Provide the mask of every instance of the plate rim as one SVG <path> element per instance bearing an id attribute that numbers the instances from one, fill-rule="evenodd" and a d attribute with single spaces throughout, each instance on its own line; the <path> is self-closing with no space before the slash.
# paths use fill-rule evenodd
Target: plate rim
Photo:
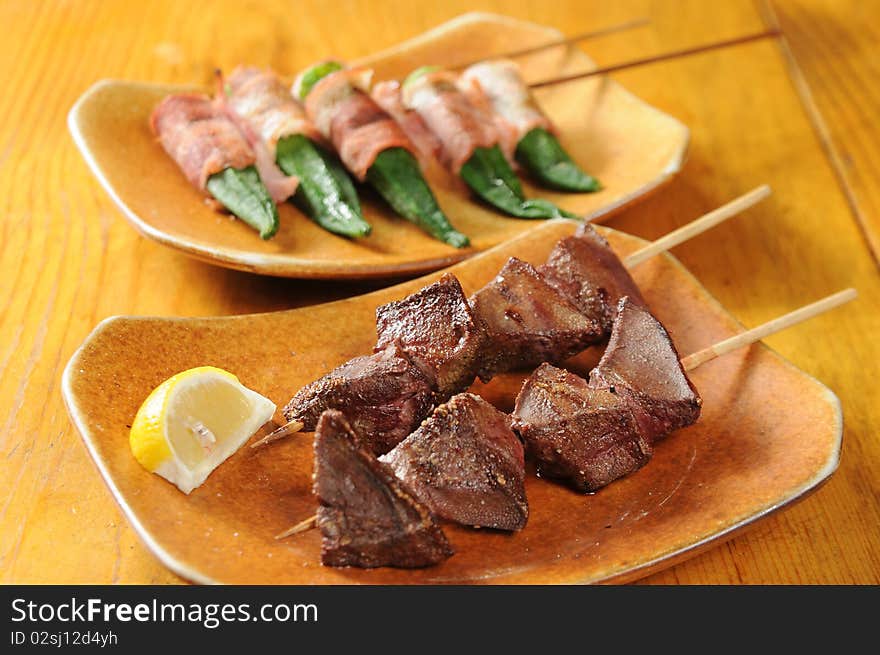
<path id="1" fill-rule="evenodd" d="M 168 552 L 140 521 L 97 452 L 97 442 L 87 427 L 85 418 L 80 411 L 72 387 L 73 372 L 83 352 L 99 334 L 119 322 L 159 321 L 174 323 L 193 321 L 243 319 L 270 314 L 279 314 L 341 302 L 392 289 L 397 285 L 302 308 L 246 314 L 197 317 L 133 315 L 113 315 L 102 320 L 92 329 L 68 360 L 61 377 L 61 391 L 66 409 L 111 495 L 150 552 L 174 573 L 193 583 L 211 585 L 224 583 L 200 572 L 194 566 L 181 561 Z M 726 541 L 778 511 L 800 501 L 816 490 L 832 476 L 840 464 L 843 439 L 843 418 L 842 405 L 836 393 L 820 380 L 798 366 L 762 341 L 753 344 L 771 353 L 785 365 L 816 385 L 831 408 L 834 420 L 832 436 L 834 447 L 828 458 L 816 472 L 799 487 L 775 499 L 773 503 L 745 517 L 720 531 L 677 549 L 661 554 L 636 566 L 598 577 L 582 577 L 557 584 L 589 584 L 626 583 L 664 569 L 699 554 L 712 544 Z M 738 325 L 742 325 L 699 281 L 675 256 L 668 252 L 662 252 L 669 262 L 693 279 L 705 292 L 706 297 Z M 475 255 L 474 260 L 506 247 L 513 241 L 529 237 L 529 233 L 525 233 Z M 568 223 L 563 218 L 545 222 Z M 635 237 L 621 231 L 603 227 L 608 230 Z M 467 585 L 477 584 L 473 581 L 457 583 Z M 399 283 L 411 284 L 419 278 Z"/>

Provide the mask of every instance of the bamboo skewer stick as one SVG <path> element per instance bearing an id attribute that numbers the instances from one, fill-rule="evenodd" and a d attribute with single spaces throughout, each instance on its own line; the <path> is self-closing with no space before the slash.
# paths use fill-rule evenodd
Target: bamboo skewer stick
<path id="1" fill-rule="evenodd" d="M 858 294 L 854 288 L 848 288 L 786 314 L 761 325 L 724 340 L 681 359 L 681 365 L 686 371 L 690 371 L 711 360 L 737 349 L 759 341 L 765 337 L 783 330 L 835 308 L 856 298 Z M 313 515 L 274 537 L 279 540 L 316 527 L 317 516 Z"/>
<path id="2" fill-rule="evenodd" d="M 265 437 L 250 445 L 250 448 L 257 448 L 289 436 L 289 435 L 300 431 L 304 426 L 302 422 L 298 421 L 290 421 L 275 430 Z"/>
<path id="3" fill-rule="evenodd" d="M 709 347 L 692 354 L 682 359 L 681 364 L 686 371 L 690 371 L 704 363 L 737 349 L 759 341 L 766 337 L 830 310 L 856 298 L 858 292 L 853 288 L 848 288 L 746 331 L 717 343 Z"/>
<path id="4" fill-rule="evenodd" d="M 317 519 L 317 515 L 313 515 L 300 522 L 275 536 L 275 539 L 283 539 L 298 533 L 308 531 L 316 526 Z"/>
<path id="5" fill-rule="evenodd" d="M 732 201 L 669 233 L 623 259 L 624 265 L 628 268 L 632 268 L 649 258 L 669 249 L 686 241 L 717 225 L 750 207 L 769 196 L 771 192 L 769 185 L 762 185 Z"/>
<path id="6" fill-rule="evenodd" d="M 522 57 L 554 47 L 572 44 L 582 41 L 640 27 L 651 22 L 646 18 L 640 18 L 622 23 L 550 41 L 537 46 L 525 48 L 471 60 L 449 67 L 453 71 L 462 70 L 472 65 L 488 59 L 510 59 Z"/>
<path id="7" fill-rule="evenodd" d="M 610 73 L 635 67 L 679 58 L 723 48 L 747 43 L 758 40 L 778 37 L 782 33 L 778 30 L 774 29 L 766 31 L 691 48 L 678 50 L 650 57 L 644 58 L 598 68 L 593 70 L 531 83 L 527 86 L 534 89 Z"/>

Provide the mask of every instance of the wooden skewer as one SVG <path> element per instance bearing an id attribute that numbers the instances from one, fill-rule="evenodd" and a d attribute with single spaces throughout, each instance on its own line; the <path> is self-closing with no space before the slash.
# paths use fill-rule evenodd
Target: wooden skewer
<path id="1" fill-rule="evenodd" d="M 265 437 L 254 443 L 249 447 L 253 448 L 257 448 L 281 439 L 299 431 L 304 427 L 303 423 L 299 421 L 291 421 L 281 426 Z"/>
<path id="2" fill-rule="evenodd" d="M 573 44 L 577 42 L 640 27 L 650 22 L 646 17 L 602 28 L 547 42 L 537 46 L 520 49 L 486 57 L 481 57 L 450 67 L 453 71 L 462 70 L 472 65 L 488 59 L 511 59 L 526 56 L 549 48 Z"/>
<path id="3" fill-rule="evenodd" d="M 598 68 L 593 70 L 536 82 L 528 84 L 532 88 L 539 88 L 619 71 L 639 66 L 688 56 L 731 46 L 738 45 L 758 40 L 778 37 L 782 33 L 778 30 L 774 29 L 766 31 L 691 48 L 678 50 L 663 54 Z"/>
<path id="4" fill-rule="evenodd" d="M 768 336 L 828 311 L 857 297 L 856 289 L 848 288 L 825 298 L 734 336 L 686 357 L 681 360 L 682 367 L 687 371 L 692 370 L 704 363 L 734 350 L 754 343 Z M 317 516 L 313 515 L 274 537 L 281 539 L 316 527 Z"/>
<path id="5" fill-rule="evenodd" d="M 632 268 L 645 260 L 684 242 L 696 236 L 754 205 L 769 196 L 771 192 L 769 185 L 762 185 L 736 199 L 669 233 L 623 259 L 624 265 L 628 268 Z"/>
<path id="6" fill-rule="evenodd" d="M 686 371 L 690 371 L 704 363 L 734 350 L 759 341 L 768 336 L 832 309 L 856 298 L 858 293 L 852 288 L 848 288 L 751 329 L 717 343 L 709 347 L 692 354 L 682 359 L 681 364 Z"/>
<path id="7" fill-rule="evenodd" d="M 317 515 L 313 515 L 308 518 L 291 527 L 275 536 L 275 539 L 283 539 L 292 535 L 312 529 L 316 526 L 317 519 Z"/>

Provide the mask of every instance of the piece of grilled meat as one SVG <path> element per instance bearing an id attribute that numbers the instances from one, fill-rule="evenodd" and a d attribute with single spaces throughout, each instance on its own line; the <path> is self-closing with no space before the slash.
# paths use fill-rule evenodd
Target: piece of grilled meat
<path id="1" fill-rule="evenodd" d="M 459 281 L 453 275 L 446 273 L 440 280 L 401 300 L 386 304 L 376 310 L 377 336 L 376 351 L 382 350 L 395 342 L 414 359 L 432 372 L 436 383 L 438 402 L 443 402 L 455 394 L 465 390 L 472 384 L 476 374 L 484 340 L 482 325 L 475 321 Z"/>
<path id="2" fill-rule="evenodd" d="M 590 386 L 594 388 L 606 388 L 620 396 L 628 399 L 645 438 L 652 443 L 678 429 L 692 424 L 699 418 L 702 401 L 697 391 L 682 368 L 679 355 L 665 327 L 643 306 L 627 297 L 620 300 L 611 336 L 602 358 L 590 374 Z"/>
<path id="3" fill-rule="evenodd" d="M 397 479 L 389 466 L 377 460 L 351 427 L 341 412 L 329 410 L 322 414 L 317 426 L 314 445 L 315 455 L 314 492 L 318 498 L 317 525 L 322 535 L 321 563 L 328 566 L 353 566 L 365 568 L 384 566 L 415 568 L 436 564 L 450 557 L 454 552 L 429 509 L 418 501 L 405 482 Z"/>
<path id="4" fill-rule="evenodd" d="M 646 464 L 652 455 L 652 445 L 642 436 L 632 410 L 625 399 L 606 390 L 591 388 L 586 381 L 575 374 L 544 363 L 526 380 L 517 398 L 513 415 L 515 427 L 525 441 L 530 457 L 535 460 L 539 476 L 564 480 L 579 491 L 594 491 Z"/>
<path id="5" fill-rule="evenodd" d="M 562 478 L 578 490 L 593 491 L 640 468 L 650 459 L 655 441 L 672 431 L 691 424 L 699 418 L 701 399 L 685 374 L 667 330 L 645 309 L 625 296 L 620 302 L 606 353 L 591 373 L 589 382 L 572 373 L 544 364 L 525 382 L 518 396 L 514 412 L 514 427 L 525 440 L 528 451 L 536 459 L 539 472 L 550 477 Z"/>
<path id="6" fill-rule="evenodd" d="M 647 306 L 638 288 L 622 262 L 611 249 L 607 241 L 590 224 L 582 224 L 574 236 L 563 238 L 555 246 L 545 263 L 537 269 L 547 283 L 559 291 L 586 316 L 600 323 L 605 337 L 611 332 L 619 300 L 627 295 L 632 302 L 642 306 Z"/>
<path id="7" fill-rule="evenodd" d="M 512 430 L 509 417 L 478 396 L 462 392 L 436 408 L 417 430 L 380 459 L 390 465 L 398 477 L 407 483 L 415 495 L 439 517 L 466 525 L 518 531 L 525 526 L 528 516 L 528 505 L 525 493 L 525 471 L 523 446 Z"/>
<path id="8" fill-rule="evenodd" d="M 482 323 L 486 332 L 486 343 L 478 374 L 486 382 L 498 373 L 523 368 L 531 368 L 543 362 L 560 362 L 583 350 L 603 337 L 601 326 L 598 322 L 586 316 L 556 289 L 547 283 L 532 265 L 512 256 L 493 280 L 469 298 L 474 314 Z"/>
<path id="9" fill-rule="evenodd" d="M 288 421 L 302 421 L 305 430 L 314 430 L 323 411 L 329 409 L 341 410 L 357 432 L 377 455 L 387 452 L 410 434 L 433 408 L 434 382 L 430 375 L 396 344 L 392 344 L 373 355 L 354 358 L 299 391 L 282 410 Z"/>

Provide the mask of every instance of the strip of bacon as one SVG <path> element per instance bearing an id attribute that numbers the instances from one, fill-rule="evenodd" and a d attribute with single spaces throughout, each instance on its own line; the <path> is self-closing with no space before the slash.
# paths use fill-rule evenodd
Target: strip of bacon
<path id="1" fill-rule="evenodd" d="M 422 75 L 405 86 L 402 95 L 404 107 L 417 112 L 442 145 L 441 162 L 457 176 L 463 164 L 468 161 L 476 149 L 482 147 L 489 148 L 500 143 L 501 138 L 494 122 L 484 111 L 474 105 L 458 87 L 456 75 L 447 71 L 435 71 Z"/>
<path id="2" fill-rule="evenodd" d="M 439 158 L 442 151 L 442 145 L 438 139 L 425 123 L 421 116 L 416 112 L 405 108 L 402 101 L 401 86 L 398 81 L 393 80 L 381 82 L 374 85 L 371 94 L 372 98 L 378 103 L 380 107 L 395 119 L 423 156 L 424 163 Z"/>
<path id="3" fill-rule="evenodd" d="M 513 130 L 513 146 L 532 129 L 540 127 L 552 132 L 554 128 L 550 120 L 541 110 L 521 75 L 520 68 L 515 62 L 508 60 L 492 60 L 479 63 L 469 67 L 462 74 L 459 81 L 460 86 L 476 105 L 485 102 L 494 114 Z"/>
<path id="4" fill-rule="evenodd" d="M 369 83 L 372 73 L 369 69 L 359 68 L 337 71 L 323 78 L 312 88 L 305 101 L 306 113 L 321 133 L 332 142 L 341 159 L 350 172 L 361 181 L 365 180 L 367 171 L 375 161 L 380 152 L 395 147 L 402 147 L 417 155 L 417 149 L 398 123 L 374 101 L 368 93 Z"/>
<path id="5" fill-rule="evenodd" d="M 244 168 L 255 163 L 256 155 L 241 131 L 219 104 L 202 94 L 178 94 L 165 97 L 154 110 L 151 117 L 151 127 L 165 150 L 178 165 L 191 183 L 200 190 L 205 191 L 208 177 L 229 168 Z"/>
<path id="6" fill-rule="evenodd" d="M 278 102 L 289 98 L 285 88 L 277 78 L 282 96 L 277 96 L 278 89 L 271 89 L 271 80 L 263 80 L 260 87 L 254 86 L 249 90 L 241 87 L 254 79 L 253 71 L 260 75 L 259 69 L 245 69 L 245 73 L 234 86 L 231 77 L 228 90 L 232 93 L 227 94 L 227 85 L 218 70 L 217 81 L 216 102 L 238 127 L 254 151 L 256 166 L 261 179 L 275 203 L 283 202 L 295 194 L 299 181 L 297 177 L 285 175 L 276 164 L 276 147 L 278 139 L 286 134 L 276 134 L 274 127 L 284 115 L 286 107 Z M 303 112 L 291 99 L 294 114 L 288 114 L 287 126 L 296 126 Z M 239 86 L 238 94 L 232 91 Z"/>
<path id="7" fill-rule="evenodd" d="M 274 159 L 278 141 L 283 137 L 301 134 L 316 142 L 323 143 L 323 138 L 315 126 L 307 117 L 301 106 L 294 100 L 285 84 L 275 72 L 253 67 L 238 66 L 226 80 L 226 91 L 228 105 L 237 115 L 244 119 L 267 145 Z"/>

